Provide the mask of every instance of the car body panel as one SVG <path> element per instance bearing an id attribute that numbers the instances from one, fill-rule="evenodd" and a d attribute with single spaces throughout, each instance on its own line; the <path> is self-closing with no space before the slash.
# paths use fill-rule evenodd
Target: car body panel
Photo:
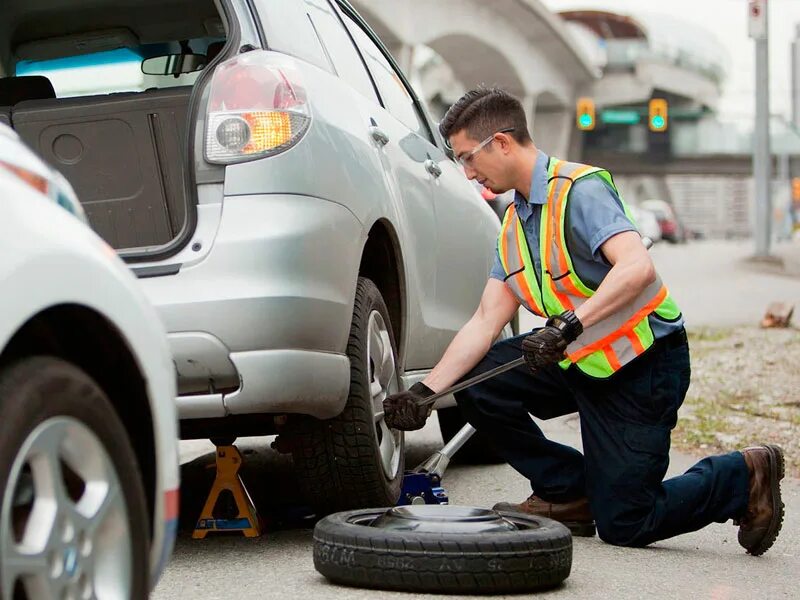
<path id="1" fill-rule="evenodd" d="M 341 385 L 349 365 L 344 359 L 362 253 L 371 231 L 378 224 L 392 232 L 400 265 L 402 301 L 401 371 L 430 370 L 477 305 L 491 264 L 499 223 L 458 166 L 447 156 L 426 112 L 419 108 L 431 139 L 410 130 L 365 89 L 359 90 L 337 75 L 321 37 L 304 23 L 299 32 L 314 46 L 307 60 L 281 52 L 256 48 L 248 52 L 248 61 L 280 68 L 292 85 L 302 88 L 312 122 L 300 141 L 275 156 L 225 166 L 222 182 L 198 185 L 197 227 L 191 243 L 167 261 L 137 262 L 136 267 L 145 277 L 148 269 L 170 267 L 173 274 L 143 278 L 143 285 L 168 330 L 179 375 L 179 414 L 182 419 L 222 416 L 248 410 L 267 413 L 275 411 L 331 416 L 345 404 L 347 389 Z M 309 19 L 305 12 L 313 7 L 331 18 L 327 3 L 298 3 L 292 10 L 261 1 L 251 4 L 254 23 L 240 24 L 242 30 L 265 31 L 276 17 Z M 300 366 L 318 377 L 305 379 L 306 395 L 296 384 Z M 443 172 L 438 178 L 428 171 L 427 161 L 437 163 Z M 375 138 L 375 127 L 388 136 L 386 145 Z M 265 366 L 278 364 L 288 365 L 279 371 Z M 236 19 L 247 20 L 243 11 L 237 9 Z M 405 79 L 398 70 L 396 80 L 406 86 Z"/>
<path id="2" fill-rule="evenodd" d="M 4 348 L 13 335 L 27 322 L 41 312 L 58 305 L 73 304 L 89 308 L 112 324 L 126 341 L 146 382 L 153 422 L 155 454 L 159 459 L 156 468 L 156 504 L 152 508 L 155 524 L 150 557 L 151 573 L 156 581 L 173 546 L 177 519 L 177 492 L 179 484 L 176 415 L 173 399 L 175 390 L 174 373 L 162 326 L 131 273 L 110 247 L 74 217 L 47 198 L 8 174 L 0 172 L 0 186 L 3 190 L 3 217 L 0 221 L 0 279 L 4 291 L 3 309 L 0 313 L 0 348 Z"/>

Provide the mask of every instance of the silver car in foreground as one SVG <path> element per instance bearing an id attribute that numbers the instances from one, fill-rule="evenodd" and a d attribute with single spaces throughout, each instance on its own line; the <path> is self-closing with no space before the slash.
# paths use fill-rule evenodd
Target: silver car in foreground
<path id="1" fill-rule="evenodd" d="M 11 600 L 49 598 L 145 598 L 170 557 L 177 527 L 178 491 L 177 419 L 173 399 L 175 384 L 165 333 L 134 277 L 110 247 L 86 226 L 81 208 L 69 184 L 28 150 L 8 127 L 0 124 L 0 359 L 0 598 Z"/>
<path id="2" fill-rule="evenodd" d="M 404 466 L 402 434 L 385 426 L 381 401 L 386 395 L 423 378 L 477 305 L 493 254 L 499 222 L 453 160 L 411 86 L 374 33 L 345 0 L 176 0 L 168 11 L 152 10 L 148 2 L 99 1 L 89 6 L 74 0 L 36 20 L 57 19 L 63 38 L 25 42 L 22 53 L 28 60 L 15 73 L 30 89 L 57 77 L 47 61 L 74 55 L 84 35 L 96 54 L 128 52 L 146 74 L 136 90 L 87 96 L 76 87 L 69 98 L 28 96 L 8 109 L 12 125 L 63 172 L 79 192 L 92 225 L 132 265 L 167 329 L 178 377 L 177 402 L 183 437 L 226 438 L 280 433 L 277 448 L 292 453 L 301 484 L 318 511 L 391 504 L 398 498 Z M 72 83 L 93 57 L 84 53 L 72 59 Z M 33 12 L 23 0 L 9 0 L 17 16 Z M 94 22 L 115 25 L 88 31 Z"/>

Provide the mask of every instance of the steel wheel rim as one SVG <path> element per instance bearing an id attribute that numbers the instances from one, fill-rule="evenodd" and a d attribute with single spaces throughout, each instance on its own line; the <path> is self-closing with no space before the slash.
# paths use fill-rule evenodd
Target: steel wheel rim
<path id="1" fill-rule="evenodd" d="M 384 419 L 383 401 L 387 396 L 398 391 L 395 359 L 389 332 L 383 317 L 378 311 L 373 311 L 369 314 L 367 337 L 367 369 L 377 443 L 383 470 L 386 477 L 391 480 L 397 476 L 400 467 L 403 436 L 401 432 L 389 429 Z"/>
<path id="2" fill-rule="evenodd" d="M 99 438 L 82 422 L 70 417 L 53 417 L 39 424 L 25 439 L 12 465 L 0 510 L 0 541 L 3 557 L 0 566 L 3 588 L 0 592 L 1 597 L 12 597 L 15 584 L 21 584 L 29 597 L 48 597 L 80 600 L 130 598 L 133 578 L 132 563 L 133 553 L 127 506 L 115 467 Z"/>

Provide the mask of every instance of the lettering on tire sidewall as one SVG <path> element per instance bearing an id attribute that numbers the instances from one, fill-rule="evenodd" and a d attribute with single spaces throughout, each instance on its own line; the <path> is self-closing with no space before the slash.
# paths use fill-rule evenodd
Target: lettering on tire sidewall
<path id="1" fill-rule="evenodd" d="M 314 549 L 314 557 L 318 562 L 347 567 L 354 567 L 356 562 L 354 550 L 326 544 L 315 544 Z"/>

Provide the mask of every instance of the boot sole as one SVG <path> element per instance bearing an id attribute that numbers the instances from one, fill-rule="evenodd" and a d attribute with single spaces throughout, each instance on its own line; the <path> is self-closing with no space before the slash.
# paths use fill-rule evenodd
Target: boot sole
<path id="1" fill-rule="evenodd" d="M 781 529 L 784 516 L 784 504 L 781 497 L 780 481 L 784 478 L 785 472 L 785 465 L 784 454 L 782 448 L 776 445 L 768 444 L 764 446 L 769 451 L 771 459 L 770 462 L 770 481 L 773 509 L 773 515 L 767 532 L 761 541 L 753 548 L 748 550 L 748 553 L 754 556 L 758 556 L 764 554 L 774 543 Z"/>

